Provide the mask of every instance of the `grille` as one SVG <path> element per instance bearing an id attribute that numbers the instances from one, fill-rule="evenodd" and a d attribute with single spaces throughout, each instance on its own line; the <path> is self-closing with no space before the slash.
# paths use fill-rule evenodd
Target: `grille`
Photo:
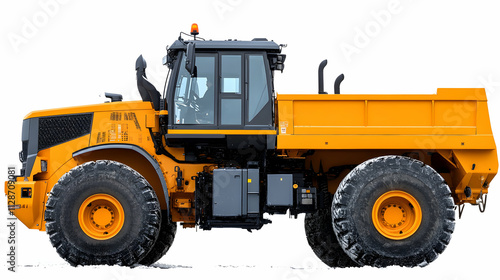
<path id="1" fill-rule="evenodd" d="M 73 115 L 69 115 L 50 117 L 44 117 L 39 119 L 38 151 L 54 146 L 82 136 L 90 133 L 92 124 L 92 114 L 77 114 Z"/>

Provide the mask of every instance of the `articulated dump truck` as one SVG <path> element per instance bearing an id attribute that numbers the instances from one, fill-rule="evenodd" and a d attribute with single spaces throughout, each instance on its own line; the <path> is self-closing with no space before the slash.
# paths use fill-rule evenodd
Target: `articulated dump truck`
<path id="1" fill-rule="evenodd" d="M 141 55 L 136 61 L 137 85 L 142 101 L 123 101 L 120 94 L 105 94 L 110 100 L 102 104 L 31 112 L 22 122 L 21 173 L 4 184 L 10 211 L 29 228 L 47 232 L 59 255 L 72 265 L 151 265 L 160 259 L 172 245 L 179 224 L 184 228 L 238 228 L 256 230 L 271 222 L 264 214 L 288 214 L 293 218 L 305 212 L 305 236 L 314 253 L 329 267 L 384 266 L 423 266 L 435 260 L 446 248 L 454 230 L 456 208 L 460 214 L 465 204 L 473 204 L 484 212 L 489 187 L 498 169 L 497 154 L 490 123 L 485 89 L 438 89 L 436 94 L 388 95 L 338 94 L 343 76 L 336 80 L 334 95 L 323 92 L 323 61 L 319 69 L 319 94 L 276 95 L 273 84 L 274 74 L 284 69 L 283 45 L 260 38 L 249 41 L 198 40 L 197 26 L 193 26 L 189 41 L 180 37 L 169 47 L 163 62 L 169 69 L 165 90 L 162 94 L 146 79 L 146 63 Z"/>

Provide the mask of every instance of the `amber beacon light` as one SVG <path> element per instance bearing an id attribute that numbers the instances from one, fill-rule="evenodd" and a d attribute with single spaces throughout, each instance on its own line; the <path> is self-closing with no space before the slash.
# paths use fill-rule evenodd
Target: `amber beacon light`
<path id="1" fill-rule="evenodd" d="M 198 25 L 199 24 L 193 23 L 191 27 L 191 35 L 194 35 L 195 36 L 199 34 L 199 30 Z"/>

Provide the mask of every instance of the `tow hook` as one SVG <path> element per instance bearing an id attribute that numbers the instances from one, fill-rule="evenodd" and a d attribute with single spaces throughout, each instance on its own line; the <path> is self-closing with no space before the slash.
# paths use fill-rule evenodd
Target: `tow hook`
<path id="1" fill-rule="evenodd" d="M 482 214 L 483 213 L 485 212 L 487 201 L 487 194 L 484 194 L 481 189 L 481 191 L 479 197 L 476 201 L 477 206 L 478 204 L 479 210 Z"/>
<path id="2" fill-rule="evenodd" d="M 472 205 L 478 206 L 480 212 L 483 213 L 484 213 L 486 209 L 487 199 L 487 192 L 486 194 L 481 191 L 483 190 L 481 190 L 478 198 L 476 201 L 476 203 Z M 458 209 L 459 219 L 461 219 L 465 207 L 465 203 L 458 205 L 454 208 L 457 209 Z"/>

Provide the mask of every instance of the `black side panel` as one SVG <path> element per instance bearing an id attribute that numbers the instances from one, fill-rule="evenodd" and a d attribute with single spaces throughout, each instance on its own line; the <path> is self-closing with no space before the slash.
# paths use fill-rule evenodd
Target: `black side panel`
<path id="1" fill-rule="evenodd" d="M 22 150 L 20 158 L 23 164 L 23 168 L 21 170 L 21 175 L 26 177 L 30 176 L 38 151 L 38 141 L 37 139 L 39 127 L 39 118 L 32 118 L 23 120 L 22 137 Z"/>
<path id="2" fill-rule="evenodd" d="M 267 147 L 267 135 L 226 135 L 227 143 L 227 148 L 232 149 L 243 149 L 254 148 L 258 151 L 265 151 Z"/>
<path id="3" fill-rule="evenodd" d="M 78 114 L 74 115 L 68 115 L 49 117 L 43 117 L 39 119 L 39 126 L 38 149 L 39 151 L 80 137 L 90 133 L 92 125 L 92 114 Z"/>

